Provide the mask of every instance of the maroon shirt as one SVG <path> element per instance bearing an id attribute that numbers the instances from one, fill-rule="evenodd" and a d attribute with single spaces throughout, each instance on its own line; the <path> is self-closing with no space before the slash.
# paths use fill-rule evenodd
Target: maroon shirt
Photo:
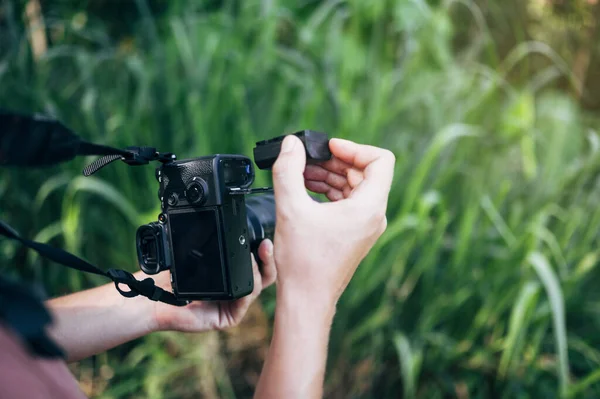
<path id="1" fill-rule="evenodd" d="M 34 357 L 27 352 L 19 338 L 11 331 L 0 324 L 0 399 L 25 399 L 51 398 L 70 399 L 75 398 L 80 399 L 85 397 L 78 384 L 62 359 L 47 359 Z"/>

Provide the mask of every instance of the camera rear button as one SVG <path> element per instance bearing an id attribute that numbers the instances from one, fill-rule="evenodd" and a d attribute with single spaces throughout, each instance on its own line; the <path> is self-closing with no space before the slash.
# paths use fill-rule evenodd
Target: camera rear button
<path id="1" fill-rule="evenodd" d="M 171 193 L 167 201 L 170 206 L 173 206 L 177 204 L 178 202 L 178 195 L 175 193 Z"/>

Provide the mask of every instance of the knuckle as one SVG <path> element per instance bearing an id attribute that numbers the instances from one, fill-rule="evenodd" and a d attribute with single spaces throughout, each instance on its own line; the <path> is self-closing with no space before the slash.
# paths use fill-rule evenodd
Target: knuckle
<path id="1" fill-rule="evenodd" d="M 378 235 L 380 236 L 386 231 L 388 223 L 387 218 L 388 217 L 384 217 L 380 224 L 379 231 L 378 230 Z"/>
<path id="2" fill-rule="evenodd" d="M 385 210 L 379 209 L 372 214 L 370 219 L 370 223 L 376 235 L 380 236 L 384 232 L 387 227 L 387 219 L 386 215 Z"/>
<path id="3" fill-rule="evenodd" d="M 287 206 L 285 207 L 281 207 L 276 210 L 276 219 L 278 224 L 285 224 L 288 222 L 292 221 L 294 218 L 295 213 L 291 206 Z"/>
<path id="4" fill-rule="evenodd" d="M 385 219 L 386 221 L 386 214 L 385 209 L 378 209 L 373 213 L 372 218 L 372 220 L 375 225 L 380 225 Z"/>

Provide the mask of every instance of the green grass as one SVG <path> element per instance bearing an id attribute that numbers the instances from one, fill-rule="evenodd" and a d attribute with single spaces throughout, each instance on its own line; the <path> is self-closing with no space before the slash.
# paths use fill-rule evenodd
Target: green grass
<path id="1" fill-rule="evenodd" d="M 428 398 L 457 397 L 481 398 L 596 397 L 600 394 L 600 338 L 600 298 L 597 293 L 600 215 L 597 176 L 600 169 L 598 120 L 586 114 L 557 84 L 558 79 L 579 87 L 566 62 L 542 42 L 521 42 L 505 57 L 498 51 L 482 12 L 473 1 L 442 2 L 437 6 L 420 0 L 375 1 L 318 1 L 302 8 L 292 1 L 246 1 L 211 12 L 180 3 L 159 20 L 148 17 L 137 24 L 130 42 L 115 43 L 91 15 L 88 24 L 78 30 L 72 19 L 55 17 L 45 20 L 56 41 L 39 61 L 32 62 L 22 20 L 14 15 L 12 21 L 17 37 L 0 58 L 0 106 L 23 110 L 50 113 L 90 140 L 115 146 L 152 145 L 183 158 L 219 152 L 250 154 L 255 141 L 306 128 L 391 149 L 398 158 L 388 211 L 389 229 L 364 261 L 341 300 L 331 337 L 326 396 L 333 398 L 409 397 Z M 156 219 L 158 205 L 153 168 L 112 165 L 91 178 L 81 178 L 81 170 L 91 159 L 78 159 L 67 165 L 43 171 L 8 170 L 0 174 L 0 217 L 17 227 L 22 234 L 62 246 L 106 268 L 116 266 L 135 270 L 134 234 L 138 225 Z M 197 335 L 166 333 L 147 337 L 73 366 L 77 377 L 98 397 L 248 397 L 260 368 L 260 349 L 232 350 L 230 335 L 213 333 Z M 47 263 L 2 240 L 3 272 L 41 280 L 53 296 L 105 282 L 101 278 L 79 274 Z M 510 77 L 533 57 L 543 57 L 548 64 L 518 85 Z M 466 43 L 456 46 L 453 39 L 466 23 L 477 27 Z M 272 289 L 261 302 L 270 317 L 274 306 Z M 462 7 L 470 19 L 458 22 L 450 13 Z M 269 184 L 268 173 L 259 172 L 256 185 Z M 141 16 L 150 15 L 147 3 L 137 1 Z"/>

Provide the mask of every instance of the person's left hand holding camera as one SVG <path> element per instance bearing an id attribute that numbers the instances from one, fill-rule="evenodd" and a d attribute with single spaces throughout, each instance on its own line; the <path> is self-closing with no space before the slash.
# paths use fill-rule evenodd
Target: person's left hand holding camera
<path id="1" fill-rule="evenodd" d="M 69 361 L 75 361 L 104 351 L 131 340 L 156 331 L 166 331 L 199 332 L 211 330 L 219 330 L 236 326 L 243 318 L 251 304 L 263 290 L 274 283 L 276 279 L 276 271 L 273 256 L 273 243 L 269 240 L 263 240 L 258 251 L 261 262 L 260 269 L 252 256 L 254 289 L 251 294 L 235 301 L 193 302 L 183 308 L 151 301 L 144 297 L 125 298 L 116 291 L 113 283 L 47 301 L 48 306 L 54 317 L 54 322 L 49 332 L 54 339 L 67 353 Z M 166 271 L 153 276 L 156 285 L 170 291 L 170 273 Z M 148 277 L 139 271 L 135 277 L 141 279 Z"/>
<path id="2" fill-rule="evenodd" d="M 219 330 L 229 328 L 238 325 L 246 313 L 249 307 L 263 290 L 274 283 L 276 279 L 276 270 L 273 255 L 273 243 L 266 238 L 259 247 L 259 256 L 262 262 L 259 269 L 253 255 L 252 260 L 254 283 L 254 289 L 251 294 L 234 301 L 195 301 L 184 307 L 177 307 L 159 302 L 155 302 L 155 312 L 156 330 L 165 330 L 187 332 L 196 332 L 216 329 Z M 170 290 L 169 272 L 163 272 L 155 276 L 155 281 L 157 285 L 166 290 Z"/>

